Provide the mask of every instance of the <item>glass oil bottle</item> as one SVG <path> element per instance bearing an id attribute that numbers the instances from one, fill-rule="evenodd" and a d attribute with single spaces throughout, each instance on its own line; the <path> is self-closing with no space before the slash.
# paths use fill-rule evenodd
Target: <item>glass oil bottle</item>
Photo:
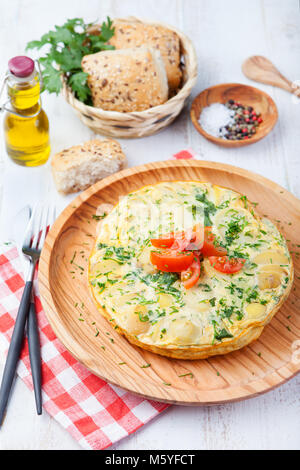
<path id="1" fill-rule="evenodd" d="M 2 93 L 6 83 L 8 100 L 0 109 L 6 111 L 4 118 L 4 134 L 7 153 L 14 162 L 20 165 L 32 167 L 44 164 L 48 160 L 50 152 L 49 135 L 49 124 L 47 116 L 45 112 L 42 108 L 40 95 L 41 83 L 41 74 L 36 71 L 34 61 L 28 57 L 24 56 L 18 56 L 11 59 L 8 64 L 8 70 L 1 92 Z"/>

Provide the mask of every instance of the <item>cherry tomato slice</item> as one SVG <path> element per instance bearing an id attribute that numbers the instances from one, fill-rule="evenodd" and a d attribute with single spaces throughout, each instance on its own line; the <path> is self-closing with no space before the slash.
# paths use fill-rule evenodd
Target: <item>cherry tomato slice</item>
<path id="1" fill-rule="evenodd" d="M 227 253 L 226 249 L 214 245 L 215 237 L 212 231 L 211 227 L 204 227 L 198 224 L 192 229 L 189 229 L 184 232 L 172 232 L 156 239 L 151 239 L 152 245 L 158 248 L 169 248 L 173 250 L 177 250 L 182 251 L 186 250 L 191 251 L 200 251 L 204 257 L 215 256 L 225 256 Z"/>
<path id="2" fill-rule="evenodd" d="M 212 228 L 210 227 L 205 227 L 204 230 L 204 242 L 201 251 L 204 257 L 216 256 L 218 257 L 225 256 L 227 253 L 226 249 L 223 248 L 219 246 L 215 246 L 214 243 L 215 237 L 213 233 L 212 232 Z"/>
<path id="3" fill-rule="evenodd" d="M 152 239 L 150 240 L 152 245 L 157 248 L 171 248 L 174 242 L 174 233 L 170 233 L 170 234 L 163 235 L 162 237 L 156 239 Z"/>
<path id="4" fill-rule="evenodd" d="M 184 252 L 172 250 L 161 250 L 159 251 L 151 251 L 150 256 L 150 260 L 152 264 L 156 266 L 158 270 L 166 272 L 179 272 L 187 270 L 191 265 L 194 259 L 193 252 Z"/>
<path id="5" fill-rule="evenodd" d="M 163 235 L 159 238 L 150 240 L 152 245 L 158 248 L 169 248 L 173 250 L 177 250 L 182 251 L 186 249 L 189 244 L 191 239 L 194 235 L 192 229 L 186 231 L 172 232 L 168 234 Z"/>
<path id="6" fill-rule="evenodd" d="M 185 288 L 188 289 L 194 286 L 197 282 L 200 277 L 201 269 L 199 258 L 195 257 L 194 258 L 194 260 L 190 267 L 185 271 L 181 272 L 181 280 Z"/>
<path id="7" fill-rule="evenodd" d="M 186 248 L 188 250 L 198 251 L 201 250 L 204 242 L 204 228 L 200 224 L 196 224 L 191 232 L 190 230 L 189 233 L 187 237 L 185 237 L 189 239 L 189 242 Z"/>
<path id="8" fill-rule="evenodd" d="M 210 263 L 213 268 L 220 272 L 228 274 L 232 274 L 240 271 L 242 268 L 246 260 L 241 258 L 230 258 L 227 256 L 218 257 L 216 256 L 211 256 L 209 257 L 208 258 Z"/>

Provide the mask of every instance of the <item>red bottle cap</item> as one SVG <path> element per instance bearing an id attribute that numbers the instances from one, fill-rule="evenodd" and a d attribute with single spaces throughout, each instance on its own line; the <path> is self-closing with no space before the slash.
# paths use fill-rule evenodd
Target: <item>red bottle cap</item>
<path id="1" fill-rule="evenodd" d="M 27 77 L 31 75 L 34 70 L 34 61 L 30 58 L 26 56 L 16 56 L 9 60 L 8 65 L 9 71 L 14 75 L 17 77 Z"/>

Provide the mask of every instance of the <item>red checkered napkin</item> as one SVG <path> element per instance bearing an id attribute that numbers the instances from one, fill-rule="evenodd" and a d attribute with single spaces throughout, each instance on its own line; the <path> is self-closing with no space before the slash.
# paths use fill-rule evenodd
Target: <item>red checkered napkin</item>
<path id="1" fill-rule="evenodd" d="M 197 154 L 195 153 L 193 149 L 189 148 L 188 149 L 184 149 L 173 155 L 172 158 L 181 160 L 182 159 L 190 159 L 197 158 Z"/>
<path id="2" fill-rule="evenodd" d="M 35 280 L 35 303 L 40 334 L 42 362 L 42 375 L 43 403 L 44 409 L 62 425 L 84 448 L 97 450 L 104 449 L 121 439 L 131 434 L 168 407 L 168 405 L 147 400 L 134 395 L 107 383 L 94 375 L 72 357 L 55 336 L 42 309 L 37 283 Z M 11 337 L 24 286 L 21 261 L 15 246 L 11 245 L 3 245 L 0 249 L 0 339 L 4 347 L 7 351 Z M 29 388 L 33 391 L 27 340 L 25 340 L 17 372 Z M 176 154 L 172 157 L 178 159 L 194 158 L 195 154 L 189 149 Z"/>
<path id="3" fill-rule="evenodd" d="M 72 357 L 55 336 L 43 312 L 35 280 L 35 303 L 40 334 L 42 361 L 42 377 L 43 403 L 44 409 L 62 425 L 84 448 L 97 450 L 106 448 L 121 439 L 134 432 L 165 409 L 168 405 L 147 400 L 134 395 L 107 383 L 94 375 Z M 12 245 L 1 247 L 0 264 L 0 333 L 0 339 L 5 349 L 8 349 L 24 285 L 22 274 L 22 265 L 16 247 Z M 25 340 L 17 372 L 29 388 L 33 391 L 27 340 Z"/>

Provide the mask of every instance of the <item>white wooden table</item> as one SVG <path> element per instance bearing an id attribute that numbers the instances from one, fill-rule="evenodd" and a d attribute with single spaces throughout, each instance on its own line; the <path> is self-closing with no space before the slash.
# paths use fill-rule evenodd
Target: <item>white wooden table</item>
<path id="1" fill-rule="evenodd" d="M 182 29 L 194 41 L 199 63 L 199 77 L 192 96 L 209 86 L 223 82 L 251 83 L 241 73 L 241 64 L 246 57 L 255 54 L 268 56 L 290 80 L 300 79 L 300 13 L 298 0 L 253 0 L 242 3 L 238 0 L 90 0 L 84 2 L 80 0 L 0 0 L 0 72 L 4 74 L 9 57 L 24 53 L 26 42 L 39 38 L 55 25 L 61 25 L 67 18 L 82 17 L 89 21 L 104 18 L 107 14 L 112 17 L 133 15 L 165 21 Z M 136 433 L 115 445 L 116 449 L 300 449 L 300 402 L 299 398 L 300 380 L 299 375 L 279 388 L 263 396 L 240 403 L 211 407 L 187 408 L 174 406 Z M 192 147 L 202 159 L 230 163 L 267 176 L 300 197 L 300 156 L 300 108 L 288 93 L 271 87 L 255 84 L 274 98 L 279 110 L 279 121 L 274 131 L 264 140 L 255 145 L 237 149 L 218 148 L 197 134 L 189 119 L 188 106 L 174 124 L 158 135 L 138 140 L 122 140 L 121 143 L 131 166 L 156 160 L 164 160 L 180 149 Z M 0 449 L 79 449 L 77 443 L 46 412 L 40 417 L 35 415 L 34 398 L 23 383 L 17 378 L 5 423 L 0 432 Z M 69 203 L 74 196 L 64 197 L 58 195 L 53 185 L 49 164 L 35 169 L 24 169 L 9 162 L 2 146 L 0 166 L 0 182 L 3 187 L 1 214 L 1 241 L 11 236 L 10 229 L 14 215 L 26 203 L 33 203 L 45 197 L 56 201 L 58 212 Z M 50 121 L 52 154 L 69 146 L 80 143 L 93 137 L 93 133 L 81 123 L 72 110 L 61 97 L 45 95 L 42 100 Z M 0 363 L 2 368 L 4 357 L 0 353 Z"/>

